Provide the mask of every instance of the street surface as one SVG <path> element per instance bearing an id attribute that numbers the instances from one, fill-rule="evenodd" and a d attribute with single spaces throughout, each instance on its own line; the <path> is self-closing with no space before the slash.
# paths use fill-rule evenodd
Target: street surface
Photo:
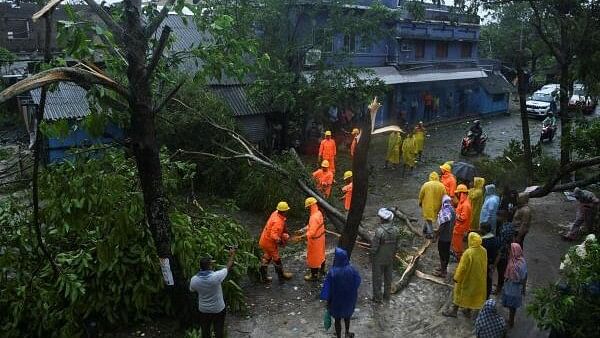
<path id="1" fill-rule="evenodd" d="M 474 337 L 472 321 L 460 314 L 457 318 L 446 318 L 440 314 L 450 303 L 452 289 L 413 276 L 408 287 L 392 297 L 392 302 L 382 305 L 376 305 L 371 302 L 371 272 L 369 256 L 366 250 L 357 247 L 351 259 L 360 272 L 363 280 L 359 293 L 357 309 L 352 320 L 351 329 L 359 337 Z M 245 286 L 251 311 L 245 316 L 230 315 L 228 321 L 229 337 L 333 337 L 333 327 L 328 333 L 323 329 L 322 318 L 325 304 L 318 300 L 321 284 L 304 282 L 303 277 L 305 270 L 305 250 L 302 243 L 285 248 L 283 255 L 284 266 L 296 275 L 290 282 L 280 286 L 271 267 L 270 272 L 275 282 L 271 285 L 252 284 Z M 460 157 L 460 142 L 469 124 L 465 122 L 444 126 L 432 127 L 428 129 L 423 159 L 413 172 L 401 179 L 401 170 L 383 169 L 387 136 L 378 134 L 372 141 L 369 163 L 371 168 L 370 189 L 363 225 L 372 230 L 377 221 L 376 214 L 377 209 L 384 206 L 397 206 L 415 218 L 421 219 L 416 199 L 421 184 L 425 182 L 430 171 L 439 171 L 439 165 L 449 160 L 474 160 Z M 561 258 L 570 245 L 562 241 L 557 233 L 562 227 L 566 227 L 575 215 L 575 203 L 567 201 L 562 194 L 552 194 L 544 198 L 531 200 L 533 219 L 531 229 L 525 241 L 525 254 L 529 270 L 528 293 L 525 303 L 530 298 L 533 288 L 555 281 L 558 277 L 558 269 Z M 510 139 L 519 139 L 521 134 L 521 123 L 518 114 L 483 119 L 483 127 L 489 138 L 485 156 L 499 156 Z M 544 333 L 537 329 L 532 319 L 526 316 L 525 309 L 521 308 L 517 313 L 515 328 L 509 331 L 508 337 L 545 337 Z M 420 262 L 418 269 L 430 274 L 438 265 L 437 246 L 432 244 Z M 532 144 L 538 143 L 541 121 L 529 119 Z M 421 237 L 403 241 L 403 251 L 414 252 L 422 243 Z M 553 143 L 544 145 L 544 153 L 558 156 L 560 138 L 556 137 Z M 338 175 L 349 167 L 348 153 L 340 151 L 338 163 Z M 328 235 L 327 239 L 328 267 L 332 262 L 336 238 Z M 500 312 L 508 316 L 507 310 L 499 307 Z M 450 272 L 456 268 L 456 262 L 450 265 Z M 450 273 L 447 282 L 451 283 Z M 400 277 L 396 272 L 395 279 Z"/>

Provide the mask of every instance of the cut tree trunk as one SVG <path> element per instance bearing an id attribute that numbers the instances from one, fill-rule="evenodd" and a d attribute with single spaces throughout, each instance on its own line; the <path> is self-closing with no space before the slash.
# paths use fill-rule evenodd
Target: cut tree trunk
<path id="1" fill-rule="evenodd" d="M 346 223 L 339 241 L 340 247 L 346 250 L 350 258 L 360 227 L 368 195 L 368 153 L 371 135 L 371 118 L 370 113 L 366 113 L 361 126 L 362 128 L 358 144 L 357 144 L 352 164 L 353 174 L 353 187 L 351 204 Z"/>
<path id="2" fill-rule="evenodd" d="M 427 248 L 431 245 L 432 241 L 431 240 L 427 240 L 422 247 L 418 250 L 409 263 L 402 275 L 400 279 L 392 285 L 392 293 L 396 293 L 400 291 L 407 286 L 410 278 L 415 272 L 417 267 L 418 262 L 421 256 L 426 252 Z"/>

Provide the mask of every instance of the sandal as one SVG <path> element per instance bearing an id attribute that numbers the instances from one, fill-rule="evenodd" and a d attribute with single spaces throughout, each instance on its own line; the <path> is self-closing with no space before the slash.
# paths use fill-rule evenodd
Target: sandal
<path id="1" fill-rule="evenodd" d="M 442 315 L 446 317 L 451 317 L 455 318 L 457 317 L 457 313 L 452 311 L 449 310 L 451 309 L 448 309 L 444 311 L 443 310 Z"/>

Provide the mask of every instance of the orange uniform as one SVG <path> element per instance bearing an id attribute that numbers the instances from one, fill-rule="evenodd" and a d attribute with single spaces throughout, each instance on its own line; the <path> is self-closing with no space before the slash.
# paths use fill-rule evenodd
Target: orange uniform
<path id="1" fill-rule="evenodd" d="M 456 218 L 455 225 L 453 231 L 451 246 L 452 250 L 457 256 L 459 260 L 461 256 L 464 251 L 463 241 L 465 233 L 470 232 L 470 226 L 472 215 L 472 207 L 467 193 L 462 193 L 456 210 Z"/>
<path id="2" fill-rule="evenodd" d="M 442 175 L 441 180 L 444 185 L 446 189 L 446 191 L 449 197 L 454 198 L 457 185 L 456 179 L 454 175 L 450 172 L 446 171 L 444 171 Z"/>
<path id="3" fill-rule="evenodd" d="M 350 153 L 353 158 L 356 149 L 357 141 L 358 143 L 357 137 L 354 137 L 350 146 Z"/>
<path id="4" fill-rule="evenodd" d="M 323 160 L 327 160 L 329 163 L 329 168 L 331 172 L 335 172 L 335 158 L 337 151 L 335 140 L 331 138 L 326 138 L 321 141 L 319 149 L 319 155 Z"/>
<path id="5" fill-rule="evenodd" d="M 351 205 L 352 193 L 353 187 L 353 183 L 351 182 L 342 188 L 342 192 L 344 193 L 344 206 L 345 210 L 349 210 Z"/>
<path id="6" fill-rule="evenodd" d="M 280 258 L 278 250 L 278 241 L 285 241 L 290 238 L 286 228 L 286 217 L 277 211 L 274 211 L 267 221 L 260 238 L 259 245 L 263 252 L 263 260 L 267 262 L 274 261 L 278 261 Z"/>
<path id="7" fill-rule="evenodd" d="M 333 172 L 330 170 L 324 171 L 322 168 L 317 170 L 312 174 L 317 184 L 317 187 L 325 197 L 329 197 L 331 193 L 331 190 L 334 178 Z"/>
<path id="8" fill-rule="evenodd" d="M 325 249 L 326 245 L 325 240 L 325 227 L 323 215 L 319 209 L 317 204 L 310 205 L 310 216 L 306 231 L 307 243 L 307 264 L 309 268 L 321 268 L 321 266 L 325 260 Z"/>

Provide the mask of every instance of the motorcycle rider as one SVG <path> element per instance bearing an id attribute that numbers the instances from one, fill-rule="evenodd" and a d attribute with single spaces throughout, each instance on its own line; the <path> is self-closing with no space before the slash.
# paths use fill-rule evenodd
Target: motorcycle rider
<path id="1" fill-rule="evenodd" d="M 550 111 L 549 113 L 548 111 L 546 118 L 543 120 L 542 125 L 544 127 L 550 127 L 549 133 L 551 134 L 549 136 L 550 140 L 553 136 L 553 135 L 556 128 L 556 119 L 552 111 Z"/>
<path id="2" fill-rule="evenodd" d="M 480 120 L 475 120 L 473 126 L 471 126 L 469 130 L 471 134 L 471 138 L 473 139 L 475 145 L 479 146 L 481 138 L 483 132 L 482 128 L 480 124 Z"/>

